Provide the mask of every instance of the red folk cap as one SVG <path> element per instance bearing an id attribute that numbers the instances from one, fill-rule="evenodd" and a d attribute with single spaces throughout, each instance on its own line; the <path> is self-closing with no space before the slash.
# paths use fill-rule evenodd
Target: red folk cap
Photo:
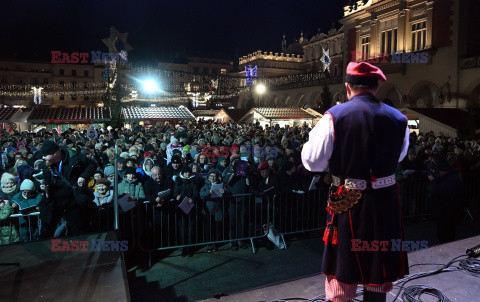
<path id="1" fill-rule="evenodd" d="M 358 63 L 354 62 L 350 62 L 347 67 L 346 73 L 347 73 L 346 77 L 346 81 L 350 83 L 357 84 L 361 85 L 376 84 L 378 80 L 385 82 L 386 78 L 382 70 L 375 66 L 366 62 L 360 62 Z"/>

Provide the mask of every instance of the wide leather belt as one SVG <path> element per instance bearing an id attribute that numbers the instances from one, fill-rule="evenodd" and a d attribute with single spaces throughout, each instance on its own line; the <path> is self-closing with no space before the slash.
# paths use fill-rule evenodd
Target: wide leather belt
<path id="1" fill-rule="evenodd" d="M 358 179 L 348 178 L 343 181 L 340 177 L 332 176 L 332 184 L 338 187 L 344 185 L 346 189 L 365 190 L 366 188 L 379 189 L 391 186 L 396 183 L 395 179 L 395 175 L 391 175 L 386 177 L 381 178 L 377 178 L 375 182 Z"/>

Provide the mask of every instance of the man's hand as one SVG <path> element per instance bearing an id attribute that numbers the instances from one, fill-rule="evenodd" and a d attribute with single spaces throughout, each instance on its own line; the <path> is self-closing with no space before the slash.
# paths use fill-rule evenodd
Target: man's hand
<path id="1" fill-rule="evenodd" d="M 77 181 L 78 186 L 81 187 L 84 185 L 85 185 L 85 179 L 83 177 L 79 177 Z"/>
<path id="2" fill-rule="evenodd" d="M 428 174 L 427 176 L 430 181 L 431 181 L 435 180 L 434 176 L 432 174 Z"/>
<path id="3" fill-rule="evenodd" d="M 17 207 L 18 209 L 18 204 L 14 202 L 12 204 L 12 208 L 16 209 Z"/>

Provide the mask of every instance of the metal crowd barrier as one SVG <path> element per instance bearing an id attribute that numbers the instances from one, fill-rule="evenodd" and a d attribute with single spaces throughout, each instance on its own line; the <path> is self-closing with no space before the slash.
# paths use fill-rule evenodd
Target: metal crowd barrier
<path id="1" fill-rule="evenodd" d="M 286 235 L 302 233 L 324 229 L 326 220 L 326 203 L 328 196 L 328 192 L 324 190 L 312 190 L 305 192 L 299 192 L 279 193 L 274 197 L 273 208 L 273 224 L 281 234 Z"/>
<path id="2" fill-rule="evenodd" d="M 281 235 L 295 234 L 321 230 L 325 227 L 327 191 L 323 190 L 315 190 L 302 193 L 287 193 L 267 194 L 260 198 L 250 194 L 231 196 L 198 202 L 190 214 L 186 215 L 178 207 L 175 201 L 167 202 L 161 208 L 150 202 L 141 203 L 125 214 L 120 209 L 116 215 L 115 210 L 119 208 L 114 203 L 98 208 L 92 215 L 92 232 L 101 232 L 115 230 L 120 230 L 124 238 L 129 240 L 129 246 L 137 246 L 151 255 L 152 251 L 209 245 L 213 244 L 217 245 L 239 241 L 250 241 L 254 253 L 255 251 L 255 239 L 262 238 L 267 235 L 264 227 L 271 224 Z M 415 178 L 403 180 L 398 183 L 399 193 L 404 218 L 428 217 L 430 213 L 429 202 L 429 179 Z M 472 220 L 480 218 L 480 177 L 469 177 L 464 180 L 466 210 Z M 10 231 L 17 226 L 19 217 L 25 217 L 29 224 L 28 240 L 37 239 L 31 232 L 34 228 L 30 220 L 39 213 L 27 215 L 14 214 L 10 216 Z"/>
<path id="3" fill-rule="evenodd" d="M 253 253 L 256 252 L 254 239 L 265 238 L 270 224 L 279 232 L 284 243 L 283 235 L 308 232 L 323 229 L 325 224 L 325 210 L 326 194 L 320 191 L 310 191 L 302 194 L 293 193 L 276 195 L 268 194 L 258 197 L 251 194 L 236 195 L 198 202 L 189 214 L 183 213 L 177 206 L 178 202 L 170 201 L 159 207 L 147 201 L 136 208 L 138 223 L 139 245 L 141 249 L 149 253 L 149 265 L 152 251 L 159 250 L 174 249 L 208 245 L 216 245 L 241 241 L 250 241 Z"/>
<path id="4" fill-rule="evenodd" d="M 405 219 L 425 217 L 429 215 L 429 193 L 430 181 L 425 177 L 421 178 L 421 177 L 408 178 L 398 182 L 399 192 L 399 197 L 401 202 L 402 208 L 402 217 Z"/>

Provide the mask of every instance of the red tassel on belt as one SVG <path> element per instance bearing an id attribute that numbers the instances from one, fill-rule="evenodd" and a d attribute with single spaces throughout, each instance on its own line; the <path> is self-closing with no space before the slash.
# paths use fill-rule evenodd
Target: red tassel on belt
<path id="1" fill-rule="evenodd" d="M 327 227 L 324 232 L 323 239 L 325 247 L 326 246 L 328 245 L 328 239 L 330 232 L 329 233 L 329 228 Z"/>
<path id="2" fill-rule="evenodd" d="M 338 244 L 338 232 L 335 226 L 334 229 L 332 239 L 332 244 Z"/>

